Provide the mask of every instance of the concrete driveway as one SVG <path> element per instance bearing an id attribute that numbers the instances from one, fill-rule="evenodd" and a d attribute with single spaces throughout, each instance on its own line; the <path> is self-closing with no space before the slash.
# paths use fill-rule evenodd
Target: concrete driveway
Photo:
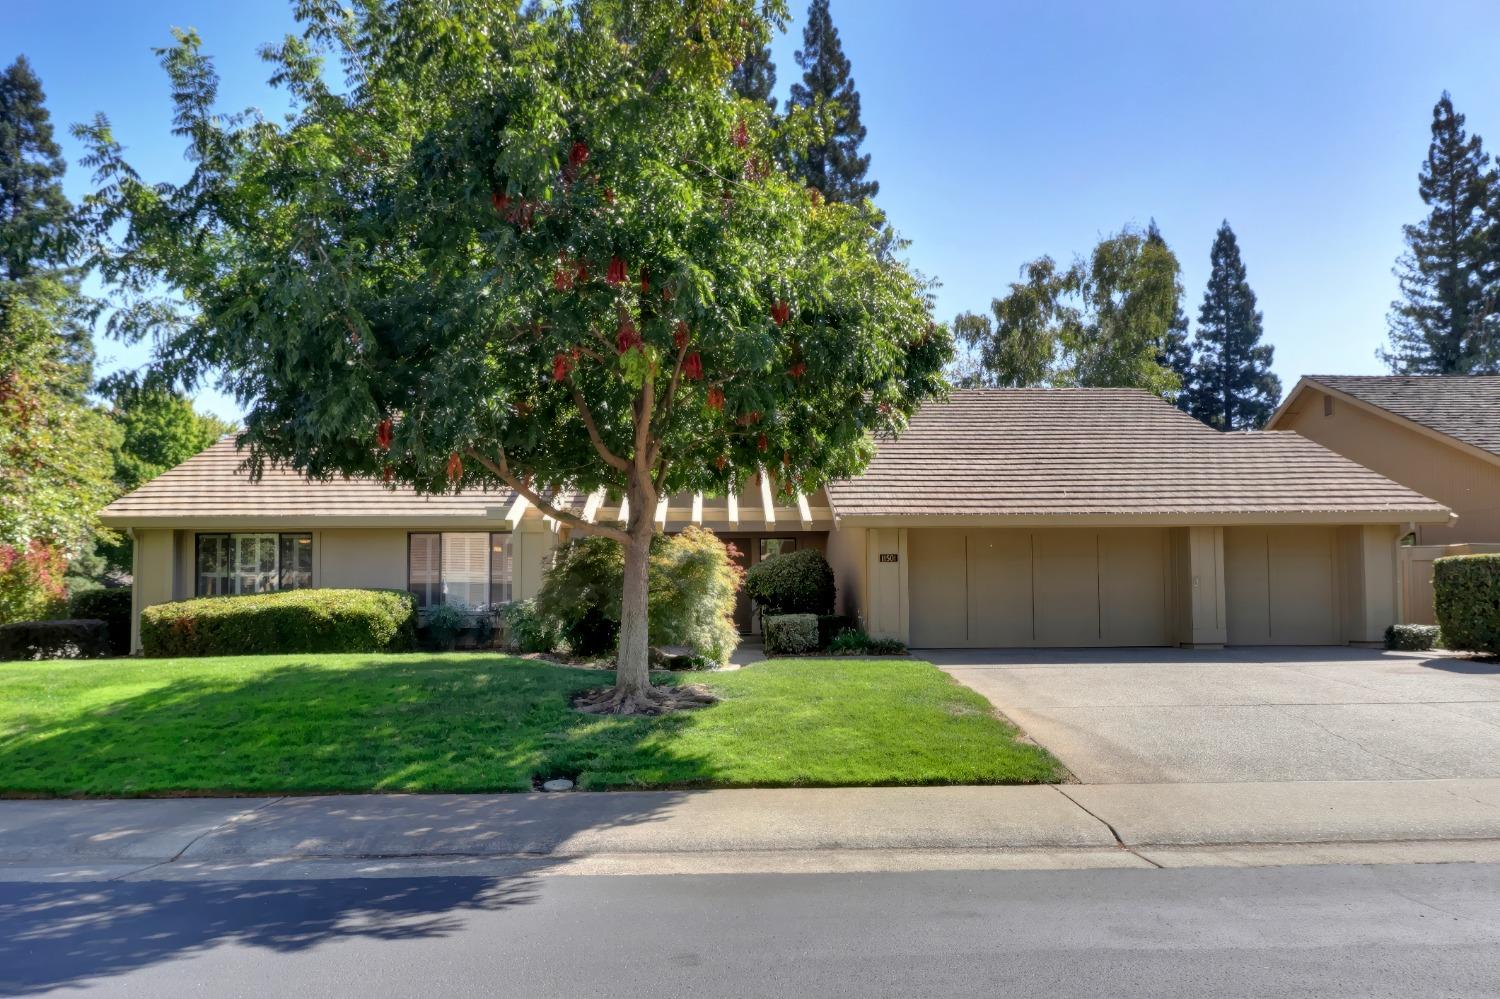
<path id="1" fill-rule="evenodd" d="M 1371 780 L 1500 776 L 1500 664 L 1431 654 L 1320 647 L 1316 648 L 1238 648 L 1212 652 L 1167 649 L 929 650 L 916 652 L 986 697 L 1035 740 L 1052 750 L 1084 783 Z"/>

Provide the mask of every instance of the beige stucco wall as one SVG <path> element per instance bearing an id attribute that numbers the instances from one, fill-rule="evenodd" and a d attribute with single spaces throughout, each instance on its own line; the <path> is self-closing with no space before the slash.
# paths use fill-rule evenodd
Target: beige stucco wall
<path id="1" fill-rule="evenodd" d="M 859 621 L 864 628 L 869 626 L 864 612 L 868 602 L 867 530 L 855 527 L 832 531 L 826 536 L 825 553 L 834 572 L 837 588 L 835 613 L 848 616 Z"/>
<path id="2" fill-rule="evenodd" d="M 139 615 L 147 607 L 173 600 L 176 581 L 174 531 L 165 529 L 134 531 L 133 576 L 133 592 L 132 649 L 140 649 Z"/>
<path id="3" fill-rule="evenodd" d="M 1294 431 L 1451 508 L 1459 518 L 1449 526 L 1425 524 L 1417 526 L 1417 544 L 1500 541 L 1500 466 L 1342 399 L 1333 398 L 1331 415 L 1324 415 L 1326 394 L 1309 385 L 1299 396 L 1295 406 L 1282 415 L 1275 428 Z"/>

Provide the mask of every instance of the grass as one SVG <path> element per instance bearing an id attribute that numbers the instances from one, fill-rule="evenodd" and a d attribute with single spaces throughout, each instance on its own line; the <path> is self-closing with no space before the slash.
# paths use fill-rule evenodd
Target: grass
<path id="1" fill-rule="evenodd" d="M 927 663 L 916 661 L 780 660 L 737 671 L 672 677 L 667 682 L 704 682 L 723 699 L 709 708 L 654 719 L 586 716 L 568 707 L 575 693 L 613 681 L 611 674 L 492 655 L 399 655 L 339 654 L 0 664 L 0 796 L 118 796 L 389 791 L 462 792 L 531 790 L 533 778 L 570 777 L 587 789 L 682 787 L 762 787 L 1046 782 L 1060 779 L 1060 766 L 1044 749 L 1020 742 L 985 700 Z"/>

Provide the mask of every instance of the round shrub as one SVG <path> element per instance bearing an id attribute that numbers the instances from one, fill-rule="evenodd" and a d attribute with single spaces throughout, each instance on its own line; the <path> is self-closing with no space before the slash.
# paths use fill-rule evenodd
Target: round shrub
<path id="1" fill-rule="evenodd" d="M 131 618 L 133 611 L 133 592 L 131 587 L 114 587 L 85 590 L 74 594 L 69 603 L 69 615 L 75 619 L 94 619 L 104 621 L 108 627 L 110 653 L 114 655 L 128 655 L 130 651 Z"/>
<path id="2" fill-rule="evenodd" d="M 454 648 L 457 638 L 467 625 L 468 621 L 466 615 L 456 607 L 444 603 L 428 608 L 424 622 L 429 639 L 439 650 L 450 651 Z"/>
<path id="3" fill-rule="evenodd" d="M 141 639 L 146 656 L 207 656 L 296 653 L 411 651 L 415 646 L 416 599 L 406 591 L 345 589 L 304 589 L 262 594 L 200 598 L 146 607 L 141 616 Z"/>
<path id="4" fill-rule="evenodd" d="M 541 653 L 553 651 L 558 640 L 549 622 L 538 612 L 535 599 L 526 599 L 505 605 L 502 611 L 508 644 L 516 650 L 525 653 Z"/>
<path id="5" fill-rule="evenodd" d="M 1393 624 L 1386 629 L 1384 645 L 1386 649 L 1398 651 L 1426 651 L 1439 648 L 1442 643 L 1441 630 L 1435 625 L 1405 624 Z"/>
<path id="6" fill-rule="evenodd" d="M 761 608 L 763 615 L 788 614 L 828 615 L 832 613 L 836 592 L 833 570 L 821 552 L 807 548 L 773 556 L 758 563 L 749 570 L 745 583 L 747 594 Z"/>
<path id="7" fill-rule="evenodd" d="M 1433 561 L 1434 607 L 1444 646 L 1453 650 L 1500 653 L 1500 555 L 1481 554 L 1440 558 Z"/>
<path id="8" fill-rule="evenodd" d="M 766 615 L 763 619 L 764 645 L 766 653 L 776 655 L 794 655 L 816 651 L 818 647 L 818 617 L 811 614 Z"/>

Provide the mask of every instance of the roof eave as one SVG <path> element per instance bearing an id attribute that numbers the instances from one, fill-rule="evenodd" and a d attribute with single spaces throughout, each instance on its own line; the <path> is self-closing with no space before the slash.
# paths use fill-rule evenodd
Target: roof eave
<path id="1" fill-rule="evenodd" d="M 841 514 L 838 520 L 839 527 L 1070 527 L 1295 525 L 1448 524 L 1457 518 L 1446 508 L 1423 507 L 1411 509 L 1196 512 L 1062 513 L 913 513 Z"/>

